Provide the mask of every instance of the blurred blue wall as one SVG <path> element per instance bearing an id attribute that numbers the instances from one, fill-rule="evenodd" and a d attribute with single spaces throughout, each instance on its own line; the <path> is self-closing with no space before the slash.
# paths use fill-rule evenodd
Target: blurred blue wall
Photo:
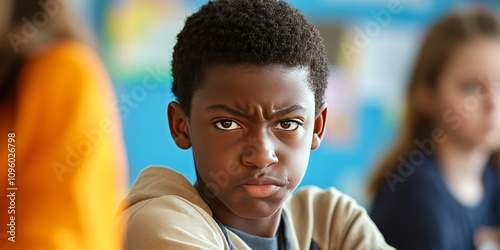
<path id="1" fill-rule="evenodd" d="M 390 146 L 396 136 L 407 75 L 410 70 L 421 39 L 429 25 L 449 11 L 476 5 L 498 9 L 500 1 L 465 1 L 443 0 L 439 1 L 425 0 L 416 1 L 352 0 L 318 0 L 314 1 L 290 0 L 290 3 L 302 11 L 317 25 L 324 39 L 332 66 L 332 73 L 327 94 L 327 101 L 331 110 L 326 140 L 319 150 L 312 152 L 309 168 L 301 185 L 315 185 L 325 188 L 334 186 L 364 202 L 363 193 L 367 179 L 377 161 Z M 100 49 L 114 82 L 123 121 L 124 134 L 130 167 L 130 184 L 134 182 L 141 170 L 148 165 L 163 165 L 171 167 L 185 174 L 192 181 L 196 180 L 191 152 L 178 149 L 169 135 L 166 113 L 167 104 L 173 99 L 170 90 L 171 76 L 169 72 L 172 48 L 175 43 L 175 36 L 182 28 L 184 19 L 207 1 L 199 0 L 146 1 L 132 0 L 116 0 L 112 1 L 76 1 L 74 5 L 85 11 L 90 26 L 99 39 Z M 391 15 L 387 25 L 380 24 L 380 29 L 354 58 L 348 58 L 339 49 L 340 43 L 353 43 L 357 30 L 364 31 L 370 22 L 378 22 L 374 14 L 387 11 L 390 2 L 399 2 L 401 13 Z M 155 87 L 147 89 L 143 81 L 152 81 Z"/>

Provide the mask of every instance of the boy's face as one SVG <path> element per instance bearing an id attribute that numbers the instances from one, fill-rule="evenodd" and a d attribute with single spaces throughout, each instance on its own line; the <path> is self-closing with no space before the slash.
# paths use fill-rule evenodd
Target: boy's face
<path id="1" fill-rule="evenodd" d="M 169 105 L 169 118 L 172 134 L 178 146 L 185 149 L 192 145 L 198 177 L 196 186 L 201 195 L 208 201 L 210 207 L 217 206 L 223 211 L 248 219 L 266 218 L 274 214 L 300 182 L 305 174 L 311 149 L 316 149 L 322 139 L 326 115 L 326 107 L 322 107 L 317 116 L 315 114 L 315 103 L 314 94 L 308 82 L 308 70 L 303 68 L 291 68 L 277 65 L 257 66 L 225 65 L 207 69 L 201 86 L 193 95 L 189 120 L 175 102 Z"/>

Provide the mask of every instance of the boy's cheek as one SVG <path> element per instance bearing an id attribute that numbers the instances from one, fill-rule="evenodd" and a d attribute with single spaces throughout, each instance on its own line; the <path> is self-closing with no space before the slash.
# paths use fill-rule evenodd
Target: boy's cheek
<path id="1" fill-rule="evenodd" d="M 242 173 L 242 166 L 239 164 L 233 161 L 230 163 L 228 163 L 219 157 L 209 157 L 204 160 L 200 160 L 200 163 L 195 163 L 199 167 L 198 171 L 202 179 L 208 187 L 209 183 L 211 187 L 217 186 L 218 189 L 224 189 L 228 187 L 231 183 L 235 181 L 235 178 Z"/>

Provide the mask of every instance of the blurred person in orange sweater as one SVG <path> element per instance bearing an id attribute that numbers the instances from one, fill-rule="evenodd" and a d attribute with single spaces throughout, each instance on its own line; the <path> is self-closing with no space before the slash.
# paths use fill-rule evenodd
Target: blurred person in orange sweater
<path id="1" fill-rule="evenodd" d="M 0 122 L 0 233 L 0 249 L 119 249 L 121 242 L 114 215 L 125 190 L 126 164 L 119 116 L 113 108 L 113 91 L 107 74 L 99 58 L 85 43 L 84 34 L 68 12 L 68 0 L 0 0 Z"/>

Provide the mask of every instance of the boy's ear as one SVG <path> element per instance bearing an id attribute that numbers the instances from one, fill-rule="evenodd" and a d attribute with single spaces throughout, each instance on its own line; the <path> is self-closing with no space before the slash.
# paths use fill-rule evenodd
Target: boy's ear
<path id="1" fill-rule="evenodd" d="M 326 128 L 327 112 L 327 106 L 328 105 L 324 104 L 320 107 L 319 112 L 316 116 L 314 123 L 313 137 L 312 139 L 311 150 L 314 150 L 318 148 L 324 136 Z"/>
<path id="2" fill-rule="evenodd" d="M 191 145 L 189 130 L 189 123 L 188 118 L 185 113 L 177 102 L 173 101 L 169 103 L 167 113 L 168 117 L 168 121 L 171 135 L 175 142 L 178 147 L 182 149 L 190 149 Z"/>

